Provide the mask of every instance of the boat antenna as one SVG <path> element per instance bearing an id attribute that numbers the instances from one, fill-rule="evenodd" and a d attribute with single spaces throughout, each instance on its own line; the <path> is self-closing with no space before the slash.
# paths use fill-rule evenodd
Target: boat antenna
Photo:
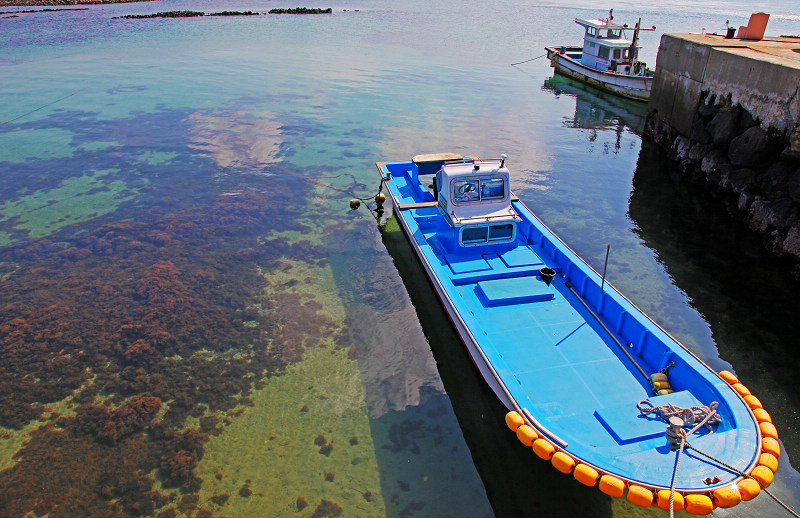
<path id="1" fill-rule="evenodd" d="M 607 247 L 607 251 L 605 261 L 604 269 L 602 277 L 601 288 L 601 294 L 603 293 L 606 274 L 610 249 L 610 244 L 608 244 Z"/>
<path id="2" fill-rule="evenodd" d="M 609 12 L 609 21 L 612 21 L 613 19 L 613 9 L 610 9 Z"/>
<path id="3" fill-rule="evenodd" d="M 629 51 L 631 62 L 634 63 L 638 60 L 638 53 L 637 46 L 640 28 L 641 18 L 639 18 L 635 26 L 634 34 L 631 45 Z"/>

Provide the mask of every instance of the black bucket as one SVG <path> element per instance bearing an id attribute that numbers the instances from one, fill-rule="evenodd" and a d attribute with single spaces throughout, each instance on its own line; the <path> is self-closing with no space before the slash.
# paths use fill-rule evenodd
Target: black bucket
<path id="1" fill-rule="evenodd" d="M 555 277 L 556 273 L 553 269 L 546 267 L 540 269 L 540 275 L 543 281 L 548 285 L 552 282 Z"/>

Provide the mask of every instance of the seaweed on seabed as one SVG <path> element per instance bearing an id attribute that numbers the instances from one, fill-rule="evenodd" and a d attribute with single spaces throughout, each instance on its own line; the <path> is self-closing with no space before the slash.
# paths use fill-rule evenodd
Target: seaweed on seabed
<path id="1" fill-rule="evenodd" d="M 281 373 L 288 363 L 301 359 L 304 346 L 318 343 L 332 328 L 330 320 L 293 287 L 270 286 L 274 299 L 263 299 L 267 284 L 256 263 L 266 270 L 283 267 L 273 254 L 292 260 L 318 263 L 322 254 L 316 247 L 271 238 L 267 247 L 257 241 L 269 222 L 274 230 L 304 229 L 297 219 L 286 215 L 292 210 L 257 192 L 219 198 L 210 208 L 168 213 L 152 211 L 139 220 L 111 223 L 58 236 L 58 241 L 40 240 L 16 244 L 0 251 L 0 262 L 17 265 L 0 286 L 0 426 L 20 428 L 44 416 L 48 404 L 66 399 L 76 414 L 72 417 L 50 417 L 17 453 L 15 466 L 0 472 L 0 516 L 43 515 L 109 516 L 154 514 L 173 498 L 154 490 L 153 472 L 165 486 L 192 493 L 203 482 L 194 474 L 208 436 L 193 429 L 184 430 L 187 416 L 230 410 L 245 403 L 255 380 Z M 204 430 L 214 431 L 213 421 L 202 420 Z M 202 350 L 236 355 L 194 354 Z"/>

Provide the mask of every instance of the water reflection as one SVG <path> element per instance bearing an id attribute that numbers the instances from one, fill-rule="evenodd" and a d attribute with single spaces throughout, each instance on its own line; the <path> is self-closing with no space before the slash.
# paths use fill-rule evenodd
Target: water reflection
<path id="1" fill-rule="evenodd" d="M 545 80 L 542 89 L 551 92 L 556 96 L 566 95 L 575 98 L 575 112 L 573 117 L 564 119 L 562 123 L 565 127 L 592 130 L 588 137 L 591 142 L 595 142 L 600 132 L 611 131 L 616 137 L 612 145 L 614 154 L 620 152 L 622 137 L 626 129 L 640 135 L 642 131 L 647 113 L 646 105 L 628 100 L 620 97 L 601 93 L 589 86 L 556 73 Z"/>
<path id="2" fill-rule="evenodd" d="M 721 204 L 700 187 L 686 182 L 659 149 L 645 141 L 641 151 L 631 193 L 629 214 L 636 226 L 633 230 L 654 253 L 676 286 L 685 291 L 691 305 L 704 317 L 710 328 L 719 356 L 702 358 L 715 369 L 732 368 L 747 387 L 761 400 L 779 431 L 784 448 L 773 491 L 791 501 L 800 483 L 800 475 L 789 465 L 789 457 L 800 455 L 800 398 L 795 387 L 800 353 L 793 347 L 798 331 L 797 316 L 800 312 L 800 304 L 796 296 L 796 282 L 789 277 L 790 264 L 765 252 L 759 241 L 742 223 L 733 222 Z M 759 501 L 758 513 L 779 512 L 765 495 Z"/>

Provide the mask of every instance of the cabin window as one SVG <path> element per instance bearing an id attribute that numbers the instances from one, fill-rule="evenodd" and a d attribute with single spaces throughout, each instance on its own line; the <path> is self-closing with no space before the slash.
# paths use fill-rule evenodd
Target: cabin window
<path id="1" fill-rule="evenodd" d="M 594 42 L 590 42 L 590 47 L 595 47 L 596 45 L 596 43 Z"/>
<path id="2" fill-rule="evenodd" d="M 621 31 L 619 30 L 608 30 L 607 33 L 607 38 L 619 38 L 620 36 Z"/>
<path id="3" fill-rule="evenodd" d="M 615 49 L 613 52 L 613 59 L 619 60 L 621 56 L 621 50 L 619 49 Z"/>
<path id="4" fill-rule="evenodd" d="M 625 49 L 623 53 L 623 58 L 627 60 L 630 59 L 630 49 Z"/>
<path id="5" fill-rule="evenodd" d="M 453 182 L 454 192 L 453 200 L 457 202 L 464 202 L 479 201 L 479 182 L 476 180 L 469 180 L 465 181 L 457 181 Z"/>
<path id="6" fill-rule="evenodd" d="M 597 29 L 593 27 L 588 27 L 587 30 L 587 35 L 594 37 L 596 37 L 598 33 L 597 34 Z"/>
<path id="7" fill-rule="evenodd" d="M 493 225 L 489 227 L 489 235 L 488 237 L 489 241 L 506 241 L 510 240 L 513 236 L 513 224 L 509 224 Z"/>
<path id="8" fill-rule="evenodd" d="M 481 199 L 500 199 L 504 198 L 504 182 L 502 178 L 490 179 L 480 181 L 481 187 Z"/>
<path id="9" fill-rule="evenodd" d="M 463 244 L 479 244 L 487 242 L 488 234 L 488 226 L 482 226 L 478 227 L 464 227 L 461 234 Z"/>
<path id="10" fill-rule="evenodd" d="M 488 201 L 501 199 L 505 198 L 505 183 L 503 178 L 489 178 L 483 179 L 457 180 L 453 181 L 453 201 L 459 203 L 466 203 L 484 200 Z"/>
<path id="11" fill-rule="evenodd" d="M 511 242 L 516 238 L 516 225 L 512 222 L 504 222 L 506 223 L 474 225 L 462 227 L 460 233 L 460 241 L 463 246 L 475 246 L 489 243 L 493 243 L 497 244 Z"/>
<path id="12" fill-rule="evenodd" d="M 610 54 L 609 53 L 609 48 L 604 46 L 600 46 L 598 50 L 598 57 L 602 58 L 603 59 L 608 59 Z"/>

